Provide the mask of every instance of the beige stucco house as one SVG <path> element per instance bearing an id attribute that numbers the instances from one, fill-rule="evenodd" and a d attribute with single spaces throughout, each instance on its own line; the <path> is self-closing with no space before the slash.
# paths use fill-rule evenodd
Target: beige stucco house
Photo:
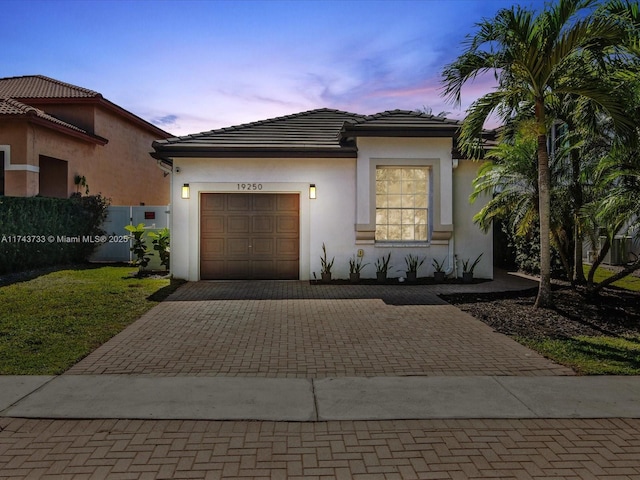
<path id="1" fill-rule="evenodd" d="M 418 272 L 420 277 L 433 273 L 432 260 L 444 261 L 449 274 L 461 273 L 461 261 L 484 254 L 475 272 L 477 277 L 493 278 L 492 234 L 484 234 L 473 224 L 472 217 L 482 206 L 481 202 L 470 205 L 469 198 L 479 163 L 461 158 L 455 147 L 459 122 L 410 111 L 389 111 L 369 116 L 328 109 L 320 109 L 296 114 L 187 136 L 155 141 L 153 156 L 172 169 L 171 207 L 172 269 L 174 276 L 190 280 L 211 279 L 311 279 L 320 277 L 322 245 L 326 245 L 329 260 L 334 256 L 333 278 L 349 278 L 348 260 L 361 251 L 364 263 L 371 263 L 362 272 L 363 277 L 375 277 L 375 260 L 390 253 L 392 267 L 388 276 L 404 276 L 406 254 L 418 255 L 428 259 Z"/>
<path id="2" fill-rule="evenodd" d="M 113 205 L 166 205 L 169 201 L 169 178 L 148 154 L 154 139 L 171 137 L 168 133 L 109 101 L 97 92 L 39 75 L 0 79 L 0 195 L 66 197 L 79 190 L 85 192 L 87 188 L 76 184 L 76 176 L 84 178 L 91 194 L 100 194 L 111 199 Z"/>

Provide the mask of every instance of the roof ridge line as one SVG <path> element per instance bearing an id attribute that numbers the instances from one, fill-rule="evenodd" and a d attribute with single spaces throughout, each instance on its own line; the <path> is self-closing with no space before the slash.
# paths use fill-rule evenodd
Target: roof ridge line
<path id="1" fill-rule="evenodd" d="M 102 94 L 96 91 L 83 87 L 66 82 L 61 81 L 41 74 L 31 75 L 23 76 L 22 78 L 36 77 L 53 83 L 73 89 L 92 94 L 97 97 L 102 97 Z M 15 78 L 21 78 L 20 76 Z"/>
<path id="2" fill-rule="evenodd" d="M 365 123 L 372 120 L 379 119 L 390 116 L 393 114 L 403 114 L 421 118 L 437 120 L 447 124 L 455 125 L 459 125 L 462 123 L 458 120 L 452 119 L 423 112 L 414 110 L 400 109 L 395 109 L 391 110 L 387 110 L 364 116 L 363 118 L 353 121 L 346 120 L 353 124 Z"/>
<path id="3" fill-rule="evenodd" d="M 266 119 L 229 126 L 196 133 L 183 136 L 173 137 L 179 139 L 187 139 L 191 138 L 195 139 L 207 135 L 231 131 L 235 131 L 254 126 L 263 125 L 289 119 L 302 117 L 314 113 L 327 112 L 350 115 L 351 116 L 364 117 L 364 115 L 336 109 L 324 108 L 318 108 L 296 113 L 279 116 Z"/>
<path id="4" fill-rule="evenodd" d="M 47 114 L 42 110 L 37 108 L 20 101 L 15 98 L 11 97 L 4 97 L 2 100 L 11 105 L 25 112 L 25 113 L 30 112 L 40 113 Z"/>

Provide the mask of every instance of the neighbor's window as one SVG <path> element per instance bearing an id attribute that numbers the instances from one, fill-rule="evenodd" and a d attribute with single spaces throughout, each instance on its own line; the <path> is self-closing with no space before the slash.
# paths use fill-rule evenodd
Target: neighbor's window
<path id="1" fill-rule="evenodd" d="M 376 167 L 376 241 L 428 241 L 428 230 L 427 226 L 428 210 L 429 167 Z"/>

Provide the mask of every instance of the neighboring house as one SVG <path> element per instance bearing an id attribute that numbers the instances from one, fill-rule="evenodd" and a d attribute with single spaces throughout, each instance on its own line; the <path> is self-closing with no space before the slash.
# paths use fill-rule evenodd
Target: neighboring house
<path id="1" fill-rule="evenodd" d="M 363 278 L 375 278 L 375 260 L 390 252 L 392 268 L 389 272 L 390 277 L 404 276 L 406 254 L 428 257 L 418 274 L 422 276 L 430 275 L 432 259 L 445 260 L 449 273 L 461 273 L 459 261 L 484 254 L 475 272 L 478 277 L 493 278 L 492 233 L 484 234 L 473 224 L 472 217 L 482 207 L 481 202 L 470 206 L 469 197 L 479 164 L 459 157 L 455 144 L 459 122 L 410 111 L 390 111 L 368 116 L 327 109 L 319 109 L 297 114 L 187 136 L 156 141 L 154 157 L 172 169 L 172 272 L 175 277 L 191 280 L 208 279 L 320 279 L 320 259 L 322 244 L 326 244 L 328 259 L 335 257 L 333 278 L 349 278 L 348 260 L 362 250 L 364 263 L 370 263 L 362 272 Z"/>
<path id="2" fill-rule="evenodd" d="M 84 178 L 91 194 L 100 194 L 111 199 L 113 205 L 166 205 L 169 201 L 169 179 L 149 155 L 153 140 L 171 137 L 168 133 L 105 99 L 100 93 L 58 81 L 43 75 L 0 78 L 0 195 L 13 196 L 42 196 L 66 198 L 76 191 L 86 192 L 86 186 L 76 185 L 76 178 Z"/>

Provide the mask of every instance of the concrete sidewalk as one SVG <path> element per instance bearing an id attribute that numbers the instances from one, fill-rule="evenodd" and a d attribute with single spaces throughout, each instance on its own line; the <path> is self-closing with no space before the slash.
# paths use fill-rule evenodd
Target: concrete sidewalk
<path id="1" fill-rule="evenodd" d="M 1 415 L 7 417 L 85 419 L 111 418 L 128 419 L 154 419 L 303 421 L 412 419 L 605 418 L 640 418 L 640 377 L 394 377 L 301 379 L 285 378 L 209 377 L 161 377 L 110 375 L 82 376 L 0 378 L 0 389 L 4 392 L 15 392 L 14 396 L 4 395 Z M 21 384 L 20 393 L 14 388 Z"/>

